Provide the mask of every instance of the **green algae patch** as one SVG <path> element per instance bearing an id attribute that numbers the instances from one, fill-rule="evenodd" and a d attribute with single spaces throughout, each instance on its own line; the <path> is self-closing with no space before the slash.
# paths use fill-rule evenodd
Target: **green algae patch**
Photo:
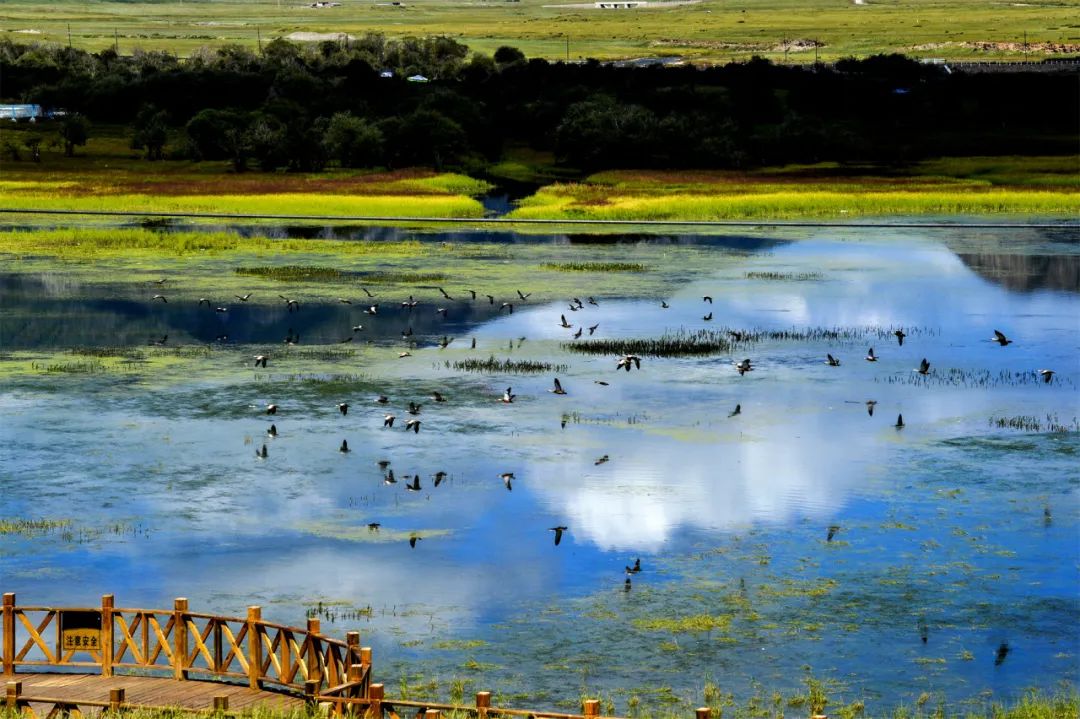
<path id="1" fill-rule="evenodd" d="M 730 628 L 733 616 L 727 615 L 698 614 L 693 616 L 671 618 L 663 617 L 636 618 L 631 621 L 635 628 L 647 631 L 661 631 L 674 634 L 683 633 L 708 632 L 716 630 L 725 631 Z"/>

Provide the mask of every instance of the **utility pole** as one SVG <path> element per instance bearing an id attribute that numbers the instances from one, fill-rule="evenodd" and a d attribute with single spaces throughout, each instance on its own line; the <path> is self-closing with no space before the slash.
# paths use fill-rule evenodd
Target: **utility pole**
<path id="1" fill-rule="evenodd" d="M 67 26 L 68 46 L 70 50 L 72 46 L 71 30 L 70 23 L 68 23 Z"/>
<path id="2" fill-rule="evenodd" d="M 117 29 L 114 28 L 114 52 L 118 55 L 119 55 L 118 48 L 118 33 Z"/>
<path id="3" fill-rule="evenodd" d="M 258 25 L 256 28 L 257 32 L 257 42 L 258 50 L 260 55 L 262 54 L 261 35 L 261 30 Z"/>
<path id="4" fill-rule="evenodd" d="M 566 36 L 566 47 L 565 54 L 566 62 L 569 63 L 570 59 L 570 38 L 568 33 Z"/>

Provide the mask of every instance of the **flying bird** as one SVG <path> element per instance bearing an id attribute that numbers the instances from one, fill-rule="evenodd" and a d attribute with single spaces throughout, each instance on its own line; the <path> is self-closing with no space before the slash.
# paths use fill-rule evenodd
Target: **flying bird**
<path id="1" fill-rule="evenodd" d="M 156 294 L 152 297 L 152 301 L 156 300 L 160 300 L 165 303 L 167 303 L 167 301 L 166 297 L 160 294 Z"/>
<path id="2" fill-rule="evenodd" d="M 529 296 L 530 297 L 532 293 L 523 293 L 519 290 L 517 290 L 517 294 L 522 301 L 527 300 Z"/>
<path id="3" fill-rule="evenodd" d="M 264 459 L 268 458 L 268 449 L 265 443 L 261 447 L 261 449 L 256 451 L 256 457 L 260 459 Z"/>
<path id="4" fill-rule="evenodd" d="M 831 354 L 827 354 L 827 358 L 826 363 L 827 365 L 835 367 L 841 364 L 839 359 L 832 356 Z"/>
<path id="5" fill-rule="evenodd" d="M 275 424 L 271 424 L 270 428 L 267 431 L 267 435 L 271 437 L 277 437 L 278 431 Z"/>
<path id="6" fill-rule="evenodd" d="M 365 292 L 365 293 L 368 298 L 372 298 L 376 296 L 372 293 L 366 288 L 362 286 L 361 285 L 360 289 Z"/>
<path id="7" fill-rule="evenodd" d="M 922 375 L 928 375 L 930 367 L 930 364 L 926 358 L 922 358 L 919 368 L 912 370 Z"/>
<path id="8" fill-rule="evenodd" d="M 413 401 L 410 401 L 407 411 L 411 414 L 415 415 L 420 413 L 422 405 Z"/>
<path id="9" fill-rule="evenodd" d="M 513 314 L 513 304 L 508 302 L 503 302 L 500 307 L 500 313 L 504 309 L 509 309 L 509 314 Z"/>
<path id="10" fill-rule="evenodd" d="M 376 403 L 383 404 L 387 404 L 389 401 L 388 397 L 384 395 L 380 395 L 374 400 Z"/>
<path id="11" fill-rule="evenodd" d="M 870 347 L 866 356 L 865 359 L 870 362 L 876 362 L 878 359 L 874 352 L 874 348 Z"/>
<path id="12" fill-rule="evenodd" d="M 206 298 L 200 298 L 198 302 L 198 306 L 201 306 L 204 302 L 208 307 L 208 308 L 212 306 L 210 301 Z"/>
<path id="13" fill-rule="evenodd" d="M 594 462 L 594 466 L 598 466 L 609 461 L 609 455 L 605 454 L 599 458 Z"/>
<path id="14" fill-rule="evenodd" d="M 421 491 L 420 479 L 419 474 L 415 474 L 413 479 L 411 483 L 406 482 L 405 487 L 406 490 L 416 492 Z"/>
<path id="15" fill-rule="evenodd" d="M 640 370 L 641 366 L 641 360 L 639 356 L 630 354 L 626 354 L 617 361 L 616 370 L 621 369 L 625 369 L 628 373 L 630 370 L 632 365 Z"/>
<path id="16" fill-rule="evenodd" d="M 1055 371 L 1048 369 L 1039 369 L 1038 374 L 1042 376 L 1044 383 L 1051 383 Z"/>
<path id="17" fill-rule="evenodd" d="M 706 321 L 711 321 L 713 318 L 713 313 L 711 312 L 704 316 L 703 315 L 703 320 Z"/>
<path id="18" fill-rule="evenodd" d="M 583 330 L 580 326 L 577 331 L 577 332 L 572 335 L 573 339 L 577 339 L 581 337 L 583 332 Z"/>
<path id="19" fill-rule="evenodd" d="M 413 535 L 415 536 L 410 536 L 409 544 L 411 548 L 415 548 L 417 542 L 424 538 L 417 536 Z"/>
<path id="20" fill-rule="evenodd" d="M 548 529 L 548 531 L 554 532 L 554 546 L 558 546 L 560 543 L 562 538 L 563 532 L 567 531 L 568 528 L 565 526 L 557 526 Z"/>
<path id="21" fill-rule="evenodd" d="M 260 366 L 264 368 L 267 368 L 268 355 L 256 355 L 253 359 L 256 367 Z"/>
<path id="22" fill-rule="evenodd" d="M 438 291 L 441 293 L 443 297 L 449 300 L 453 300 L 453 297 L 448 294 L 443 287 L 437 287 Z"/>
<path id="23" fill-rule="evenodd" d="M 342 416 L 346 416 L 348 412 L 349 408 L 349 403 L 338 403 L 337 407 Z"/>
<path id="24" fill-rule="evenodd" d="M 590 336 L 592 335 L 599 326 L 599 323 L 596 324 L 587 328 L 589 332 Z"/>
<path id="25" fill-rule="evenodd" d="M 729 414 L 729 418 L 732 417 L 736 416 L 741 414 L 741 404 L 737 404 L 734 410 L 730 413 Z"/>
<path id="26" fill-rule="evenodd" d="M 735 369 L 739 372 L 740 376 L 744 375 L 747 372 L 753 371 L 754 367 L 753 369 L 750 358 L 746 358 L 739 362 L 734 363 Z"/>
<path id="27" fill-rule="evenodd" d="M 338 299 L 339 303 L 350 305 L 352 304 L 352 301 L 346 298 L 339 297 Z"/>
<path id="28" fill-rule="evenodd" d="M 343 439 L 338 452 L 345 453 L 349 453 L 350 449 L 347 442 L 348 441 Z"/>
<path id="29" fill-rule="evenodd" d="M 508 491 L 512 491 L 512 481 L 515 477 L 513 472 L 507 472 L 500 475 Z"/>
<path id="30" fill-rule="evenodd" d="M 386 414 L 384 417 L 384 423 L 383 427 L 392 428 L 395 420 L 396 419 L 395 415 L 391 414 Z"/>
<path id="31" fill-rule="evenodd" d="M 235 298 L 243 302 L 247 302 L 249 300 L 253 293 L 249 292 L 242 296 L 238 295 L 234 295 Z"/>
<path id="32" fill-rule="evenodd" d="M 903 419 L 902 414 L 898 414 L 897 420 L 894 426 L 897 429 L 902 429 L 905 425 Z"/>
<path id="33" fill-rule="evenodd" d="M 705 295 L 707 296 L 703 296 L 703 301 L 707 302 L 710 304 L 714 303 L 713 302 L 713 298 L 711 296 Z"/>
<path id="34" fill-rule="evenodd" d="M 1004 662 L 1010 650 L 1010 648 L 1007 642 L 1002 641 L 996 651 L 994 665 L 999 666 Z"/>
<path id="35" fill-rule="evenodd" d="M 412 429 L 416 435 L 420 431 L 421 421 L 417 419 L 410 419 L 406 421 L 405 430 L 407 431 Z"/>
<path id="36" fill-rule="evenodd" d="M 868 415 L 872 417 L 874 412 L 875 407 L 878 401 L 875 400 L 867 400 L 865 403 L 868 413 Z"/>
<path id="37" fill-rule="evenodd" d="M 430 396 L 435 402 L 439 403 L 447 401 L 445 397 L 438 391 L 433 391 Z"/>
<path id="38" fill-rule="evenodd" d="M 363 310 L 364 315 L 365 314 L 374 316 L 378 314 L 378 310 L 379 304 L 377 303 L 369 306 L 367 309 Z"/>
<path id="39" fill-rule="evenodd" d="M 826 541 L 830 543 L 835 536 L 840 530 L 840 527 L 837 525 L 830 525 L 827 530 L 827 536 Z"/>
<path id="40" fill-rule="evenodd" d="M 634 564 L 631 566 L 626 566 L 624 571 L 628 574 L 634 574 L 642 572 L 640 558 L 636 558 Z"/>
<path id="41" fill-rule="evenodd" d="M 893 333 L 896 337 L 898 341 L 898 345 L 902 347 L 904 339 L 907 335 L 900 329 L 896 329 Z"/>
<path id="42" fill-rule="evenodd" d="M 1000 346 L 1006 346 L 1014 341 L 1009 339 L 1001 332 L 995 329 L 994 334 L 992 341 L 996 341 Z"/>
<path id="43" fill-rule="evenodd" d="M 563 395 L 567 394 L 563 388 L 559 379 L 556 377 L 554 380 L 554 388 L 547 391 L 559 395 Z"/>
<path id="44" fill-rule="evenodd" d="M 571 328 L 574 327 L 570 324 L 569 324 L 565 317 L 565 315 L 560 315 L 561 323 L 560 321 L 560 326 L 564 328 Z"/>
<path id="45" fill-rule="evenodd" d="M 272 403 L 267 405 L 265 410 L 267 415 L 276 415 L 278 409 L 278 405 Z"/>
<path id="46" fill-rule="evenodd" d="M 507 387 L 507 388 L 499 400 L 500 402 L 505 403 L 511 403 L 515 400 L 516 395 L 512 393 L 512 387 Z"/>
<path id="47" fill-rule="evenodd" d="M 670 306 L 666 301 L 662 301 L 660 307 L 666 309 L 670 307 Z"/>

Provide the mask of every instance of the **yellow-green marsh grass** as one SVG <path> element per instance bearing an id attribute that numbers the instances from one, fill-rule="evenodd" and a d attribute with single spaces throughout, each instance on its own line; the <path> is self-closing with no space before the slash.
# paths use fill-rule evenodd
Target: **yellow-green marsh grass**
<path id="1" fill-rule="evenodd" d="M 751 220 L 906 215 L 996 215 L 1005 214 L 1072 217 L 1080 213 L 1080 176 L 1075 157 L 1007 157 L 944 158 L 912 164 L 898 170 L 867 167 L 845 168 L 834 163 L 744 171 L 611 171 L 594 174 L 581 183 L 552 184 L 523 201 L 510 216 L 516 218 L 651 220 Z"/>
<path id="2" fill-rule="evenodd" d="M 944 0 L 932 3 L 873 2 L 860 4 L 822 0 L 736 0 L 664 5 L 659 3 L 633 10 L 598 10 L 588 3 L 523 0 L 511 3 L 446 2 L 442 0 L 414 0 L 400 5 L 344 2 L 337 8 L 311 9 L 306 2 L 279 2 L 275 0 L 216 0 L 212 2 L 49 2 L 47 14 L 39 1 L 13 0 L 0 4 L 0 24 L 13 39 L 64 43 L 96 51 L 117 46 L 120 54 L 130 54 L 136 48 L 171 51 L 186 57 L 202 47 L 238 43 L 255 50 L 261 42 L 299 32 L 363 35 L 374 30 L 394 37 L 450 34 L 474 50 L 490 54 L 501 45 L 515 45 L 528 56 L 555 59 L 590 57 L 604 58 L 676 55 L 699 61 L 720 62 L 760 55 L 779 61 L 808 62 L 888 52 L 909 52 L 918 56 L 957 59 L 1036 59 L 1059 56 L 1075 45 L 1075 2 L 996 3 L 989 0 Z"/>
<path id="3" fill-rule="evenodd" d="M 309 194 L 215 195 L 174 196 L 156 195 L 106 195 L 75 197 L 59 197 L 54 194 L 25 192 L 17 194 L 4 194 L 0 199 L 0 209 L 115 211 L 142 213 L 211 213 L 237 215 L 348 216 L 470 218 L 483 216 L 483 207 L 477 200 L 462 196 L 360 196 Z"/>

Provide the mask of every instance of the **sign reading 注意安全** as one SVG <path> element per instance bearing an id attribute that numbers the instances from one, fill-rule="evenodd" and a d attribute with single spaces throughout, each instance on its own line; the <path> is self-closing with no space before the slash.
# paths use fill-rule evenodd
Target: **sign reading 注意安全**
<path id="1" fill-rule="evenodd" d="M 75 611 L 65 610 L 60 613 L 61 646 L 64 651 L 82 651 L 95 652 L 101 650 L 101 640 L 102 622 L 101 613 L 97 611 Z"/>

